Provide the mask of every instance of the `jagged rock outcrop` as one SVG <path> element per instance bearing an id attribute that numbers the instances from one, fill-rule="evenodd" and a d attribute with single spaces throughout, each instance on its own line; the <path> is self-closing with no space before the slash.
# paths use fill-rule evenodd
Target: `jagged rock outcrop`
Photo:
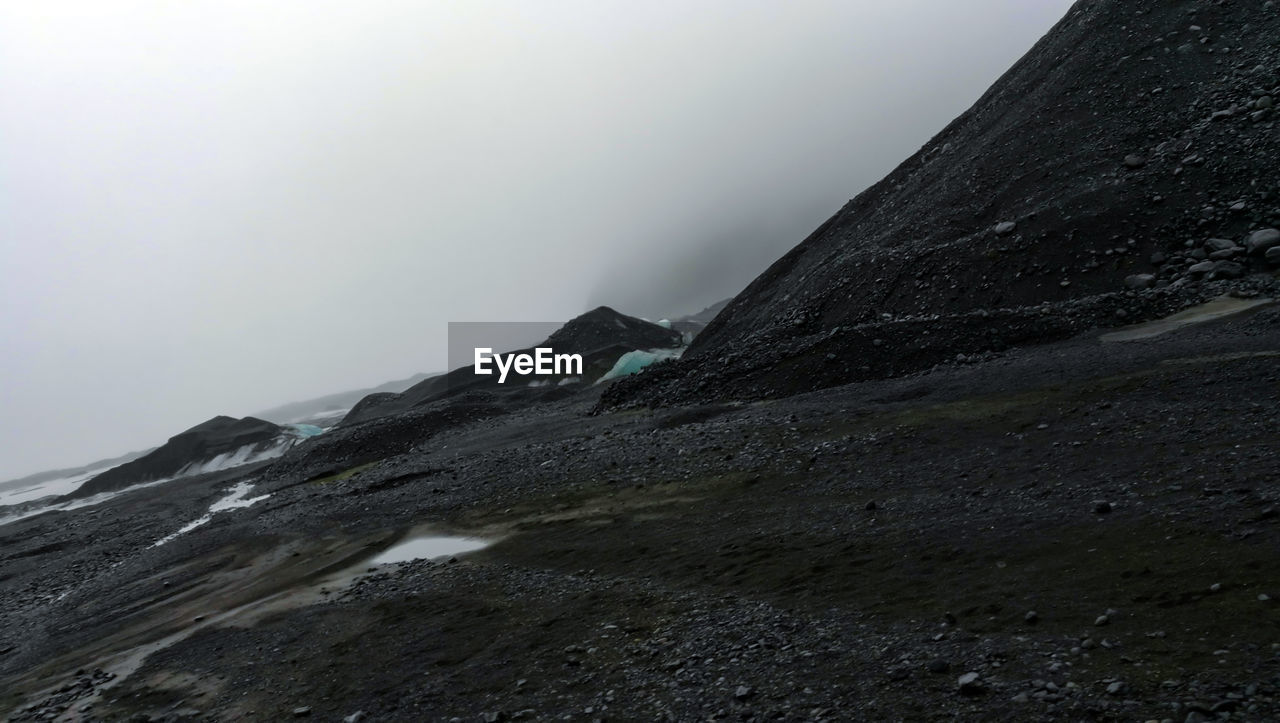
<path id="1" fill-rule="evenodd" d="M 1280 149 L 1275 98 L 1280 97 L 1280 12 L 1274 2 L 1193 2 L 1189 0 L 1082 0 L 972 107 L 879 183 L 860 194 L 750 284 L 696 339 L 680 362 L 614 386 L 605 395 L 605 405 L 646 404 L 790 393 L 927 367 L 958 353 L 979 353 L 1077 332 L 1081 325 L 1126 323 L 1125 300 L 1133 300 L 1134 312 L 1166 306 L 1137 297 L 1272 269 L 1261 240 L 1280 224 L 1280 178 L 1274 170 Z M 1067 319 L 1063 313 L 1091 305 L 1114 315 Z M 913 319 L 930 323 L 905 335 L 899 327 Z M 1100 297 L 1113 293 L 1127 295 L 1115 304 Z"/>

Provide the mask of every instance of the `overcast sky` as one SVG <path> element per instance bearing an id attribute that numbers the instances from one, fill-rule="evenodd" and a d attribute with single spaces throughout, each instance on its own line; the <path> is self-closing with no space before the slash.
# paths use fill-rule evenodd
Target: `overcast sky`
<path id="1" fill-rule="evenodd" d="M 689 313 L 736 292 L 855 194 L 878 179 L 971 104 L 1067 10 L 1070 0 L 624 0 L 342 0 L 186 0 L 175 2 L 0 0 L 0 479 L 150 447 L 215 414 L 245 415 L 277 404 L 375 384 L 443 366 L 447 321 L 561 321 L 599 304 L 650 317 Z"/>

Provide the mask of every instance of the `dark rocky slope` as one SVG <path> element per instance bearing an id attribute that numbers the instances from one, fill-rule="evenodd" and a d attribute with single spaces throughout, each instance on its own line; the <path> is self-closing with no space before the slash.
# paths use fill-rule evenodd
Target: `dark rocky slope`
<path id="1" fill-rule="evenodd" d="M 1195 298 L 1179 290 L 1211 279 L 1241 277 L 1270 267 L 1265 253 L 1280 237 L 1265 230 L 1280 225 L 1276 97 L 1280 96 L 1280 12 L 1273 2 L 1082 1 L 974 105 L 882 181 L 863 192 L 748 286 L 698 338 L 680 363 L 615 387 L 605 399 L 609 404 L 654 403 L 721 397 L 771 396 L 907 371 L 954 357 L 1062 337 L 1085 326 L 1122 323 Z M 933 329 L 924 350 L 916 348 L 921 320 Z"/>
<path id="2" fill-rule="evenodd" d="M 137 459 L 113 468 L 86 482 L 68 497 L 77 498 L 120 489 L 136 484 L 173 476 L 194 463 L 203 462 L 250 445 L 270 445 L 278 442 L 285 430 L 271 422 L 251 417 L 240 419 L 224 416 L 216 416 L 169 439 L 164 445 Z"/>
<path id="3" fill-rule="evenodd" d="M 591 382 L 607 372 L 622 354 L 636 349 L 673 348 L 682 345 L 681 333 L 623 314 L 603 305 L 569 321 L 537 346 L 550 348 L 561 354 L 575 353 L 584 355 L 582 381 Z M 528 402 L 563 396 L 564 391 L 555 389 L 530 389 L 524 384 L 499 384 L 496 376 L 478 377 L 470 365 L 425 380 L 398 394 L 388 393 L 370 395 L 361 400 L 343 420 L 342 425 L 350 425 L 397 414 L 468 392 L 482 391 L 500 392 L 516 401 Z M 555 384 L 565 379 L 563 374 L 547 378 Z M 520 349 L 514 353 L 531 353 L 533 349 Z"/>

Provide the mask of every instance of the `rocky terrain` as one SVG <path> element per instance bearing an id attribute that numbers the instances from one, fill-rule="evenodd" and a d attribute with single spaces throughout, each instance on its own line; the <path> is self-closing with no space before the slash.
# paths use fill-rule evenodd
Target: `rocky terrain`
<path id="1" fill-rule="evenodd" d="M 881 183 L 860 195 L 716 314 L 685 356 L 615 382 L 506 388 L 437 376 L 396 395 L 367 397 L 339 426 L 255 465 L 188 476 L 0 524 L 0 710 L 12 720 L 192 721 L 197 720 L 921 720 L 1280 721 L 1280 307 L 1277 139 L 1272 99 L 1280 90 L 1280 16 L 1273 2 L 1084 0 L 971 109 Z M 547 342 L 596 355 L 595 370 L 625 349 L 679 345 L 681 333 L 600 308 L 567 325 Z M 183 434 L 267 434 L 260 424 L 222 419 Z M 437 537 L 483 546 L 470 552 L 404 553 Z"/>
<path id="2" fill-rule="evenodd" d="M 69 496 L 76 498 L 122 489 L 128 486 L 192 472 L 201 464 L 216 460 L 220 457 L 228 460 L 237 455 L 244 462 L 292 443 L 293 439 L 286 429 L 273 423 L 251 417 L 237 419 L 225 416 L 217 416 L 172 437 L 162 446 L 138 458 L 113 468 L 91 479 Z"/>
<path id="3" fill-rule="evenodd" d="M 1162 289 L 1271 271 L 1280 261 L 1280 179 L 1275 170 L 1280 148 L 1275 102 L 1280 96 L 1280 12 L 1274 2 L 1128 1 L 1077 2 L 1064 19 L 974 105 L 882 181 L 859 195 L 741 292 L 694 343 L 681 362 L 680 382 L 620 389 L 609 402 L 650 404 L 766 395 L 843 383 L 936 364 L 937 354 L 925 354 L 913 365 L 902 360 L 915 352 L 894 332 L 922 322 L 964 354 L 999 351 L 1002 345 L 1065 335 L 1045 328 L 1009 335 L 1008 323 L 1023 325 L 1052 309 L 1111 306 L 1105 296 L 1131 289 L 1159 304 Z M 793 365 L 832 354 L 838 359 L 820 374 L 794 374 Z M 1097 316 L 1090 323 L 1118 323 Z"/>
<path id="4" fill-rule="evenodd" d="M 4 526 L 0 677 L 17 721 L 55 714 L 103 720 L 316 719 L 416 720 L 778 718 L 782 719 L 1271 720 L 1280 716 L 1280 581 L 1277 423 L 1280 419 L 1280 309 L 1264 303 L 1234 316 L 1134 341 L 1102 342 L 1096 332 L 908 375 L 769 402 L 593 414 L 591 395 L 420 429 L 420 440 L 339 429 L 248 475 L 261 502 L 228 513 L 160 547 L 152 547 L 219 497 L 238 478 L 189 478 L 82 509 Z M 482 551 L 452 558 L 374 566 L 368 561 L 398 540 L 427 530 L 492 540 Z M 322 448 L 371 460 L 321 475 L 307 459 Z"/>
<path id="5" fill-rule="evenodd" d="M 477 376 L 470 365 L 421 381 L 403 392 L 373 394 L 361 399 L 342 420 L 342 424 L 350 425 L 399 414 L 469 392 L 485 392 L 499 395 L 507 407 L 564 396 L 565 390 L 558 388 L 561 383 L 590 384 L 607 372 L 618 358 L 628 351 L 678 347 L 684 342 L 679 332 L 601 306 L 573 319 L 534 347 L 550 348 L 561 354 L 580 354 L 583 358 L 583 373 L 579 375 L 553 375 L 535 378 L 550 383 L 555 388 L 529 390 L 523 385 L 500 383 L 497 376 Z M 509 353 L 531 353 L 532 349 L 512 349 Z"/>

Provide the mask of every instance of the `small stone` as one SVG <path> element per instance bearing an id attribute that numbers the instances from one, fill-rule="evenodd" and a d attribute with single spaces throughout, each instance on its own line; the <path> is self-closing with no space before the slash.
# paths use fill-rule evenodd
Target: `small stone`
<path id="1" fill-rule="evenodd" d="M 1274 265 L 1280 265 L 1280 246 L 1276 246 L 1266 250 L 1265 257 L 1266 261 Z"/>
<path id="2" fill-rule="evenodd" d="M 739 700 L 744 700 L 749 698 L 753 695 L 754 691 L 752 688 L 744 685 L 739 685 L 734 692 L 734 697 Z"/>
<path id="3" fill-rule="evenodd" d="M 1211 272 L 1211 277 L 1216 278 L 1237 279 L 1241 277 L 1245 274 L 1245 268 L 1240 264 L 1235 262 L 1224 260 L 1219 260 L 1214 263 L 1214 267 Z"/>
<path id="4" fill-rule="evenodd" d="M 1266 603 L 1271 601 L 1271 597 L 1266 593 L 1262 593 L 1257 596 L 1257 601 Z"/>
<path id="5" fill-rule="evenodd" d="M 1029 624 L 1036 624 L 1039 620 L 1037 611 L 1032 610 L 1027 612 L 1024 617 L 1024 621 Z"/>
<path id="6" fill-rule="evenodd" d="M 1134 154 L 1125 155 L 1124 164 L 1127 168 L 1134 169 L 1143 167 L 1146 163 L 1146 158 L 1140 155 Z"/>
<path id="7" fill-rule="evenodd" d="M 946 660 L 942 658 L 936 658 L 927 663 L 927 668 L 931 673 L 938 674 L 942 674 L 947 673 L 950 669 L 950 663 Z"/>
<path id="8" fill-rule="evenodd" d="M 367 714 L 362 709 L 354 713 L 343 718 L 344 723 L 358 723 L 366 718 Z"/>
<path id="9" fill-rule="evenodd" d="M 1269 96 L 1264 96 L 1255 101 L 1255 108 L 1263 110 L 1270 109 L 1273 105 L 1273 99 Z"/>
<path id="10" fill-rule="evenodd" d="M 1124 683 L 1117 681 L 1107 685 L 1106 692 L 1111 695 L 1118 695 L 1124 692 L 1126 687 Z"/>
<path id="11" fill-rule="evenodd" d="M 1098 514 L 1106 514 L 1112 512 L 1112 506 L 1108 501 L 1102 500 L 1096 500 L 1093 504 L 1093 511 Z"/>
<path id="12" fill-rule="evenodd" d="M 1156 278 L 1153 274 L 1135 274 L 1125 277 L 1125 283 L 1126 287 L 1133 290 L 1139 290 L 1151 288 L 1154 285 Z"/>
<path id="13" fill-rule="evenodd" d="M 865 510 L 870 511 L 876 511 L 878 508 L 877 503 L 873 500 L 868 502 L 867 502 L 865 506 Z"/>
<path id="14" fill-rule="evenodd" d="M 1028 703 L 1030 699 L 1026 692 L 1016 694 L 1011 700 L 1016 703 L 1023 704 Z"/>
<path id="15" fill-rule="evenodd" d="M 1007 235 L 1013 232 L 1016 228 L 1016 222 L 1007 221 L 998 223 L 995 227 L 995 233 L 999 235 Z"/>
<path id="16" fill-rule="evenodd" d="M 1110 620 L 1109 616 L 1105 614 L 1098 616 L 1095 620 L 1094 625 L 1099 627 L 1108 625 Z"/>
<path id="17" fill-rule="evenodd" d="M 1222 585 L 1219 583 L 1215 583 L 1209 586 L 1209 592 L 1216 593 L 1222 589 Z"/>
<path id="18" fill-rule="evenodd" d="M 1192 265 L 1188 268 L 1188 272 L 1195 274 L 1205 274 L 1214 270 L 1216 262 L 1205 260 Z"/>
<path id="19" fill-rule="evenodd" d="M 969 672 L 959 677 L 957 683 L 960 694 L 968 696 L 974 696 L 983 694 L 986 689 L 979 679 L 979 674 L 975 672 Z"/>
<path id="20" fill-rule="evenodd" d="M 292 710 L 292 715 L 295 717 L 305 717 L 310 716 L 312 708 L 308 706 L 298 707 Z"/>
<path id="21" fill-rule="evenodd" d="M 1211 238 L 1204 242 L 1204 246 L 1211 251 L 1220 251 L 1235 248 L 1236 246 L 1235 242 L 1227 239 Z"/>

